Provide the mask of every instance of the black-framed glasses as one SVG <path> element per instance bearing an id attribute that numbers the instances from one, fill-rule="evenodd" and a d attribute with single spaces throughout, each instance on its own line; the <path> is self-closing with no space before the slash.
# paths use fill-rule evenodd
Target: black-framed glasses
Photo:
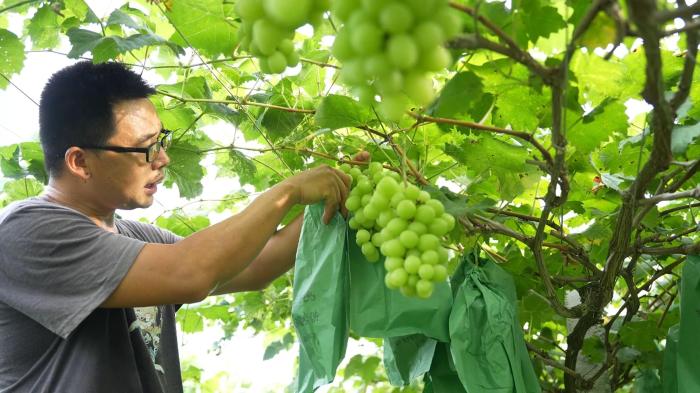
<path id="1" fill-rule="evenodd" d="M 166 152 L 172 144 L 173 135 L 172 131 L 166 129 L 162 129 L 159 134 L 162 135 L 158 141 L 146 147 L 132 147 L 110 146 L 87 145 L 77 146 L 84 149 L 91 149 L 104 150 L 122 153 L 129 153 L 133 152 L 146 154 L 146 162 L 149 163 L 153 162 L 159 155 L 161 148 Z"/>

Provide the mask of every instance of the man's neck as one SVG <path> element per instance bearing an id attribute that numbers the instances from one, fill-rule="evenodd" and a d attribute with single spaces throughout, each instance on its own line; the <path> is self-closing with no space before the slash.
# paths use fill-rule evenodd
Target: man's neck
<path id="1" fill-rule="evenodd" d="M 41 197 L 46 200 L 75 210 L 85 215 L 89 218 L 98 226 L 108 231 L 117 232 L 114 222 L 114 218 L 115 210 L 106 208 L 98 203 L 95 203 L 88 198 L 83 197 L 84 194 L 79 185 L 72 185 L 62 184 L 62 182 L 51 179 L 49 183 Z"/>

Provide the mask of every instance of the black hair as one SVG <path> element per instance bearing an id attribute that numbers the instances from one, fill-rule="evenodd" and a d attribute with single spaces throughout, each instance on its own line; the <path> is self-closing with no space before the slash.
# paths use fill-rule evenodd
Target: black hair
<path id="1" fill-rule="evenodd" d="M 42 92 L 39 111 L 40 138 L 45 158 L 45 166 L 48 173 L 53 176 L 59 176 L 63 168 L 64 156 L 67 149 L 73 146 L 88 145 L 103 145 L 115 133 L 113 106 L 125 100 L 145 98 L 155 93 L 155 89 L 149 85 L 138 75 L 121 64 L 112 62 L 99 64 L 94 64 L 89 61 L 82 61 L 62 69 L 51 76 Z"/>

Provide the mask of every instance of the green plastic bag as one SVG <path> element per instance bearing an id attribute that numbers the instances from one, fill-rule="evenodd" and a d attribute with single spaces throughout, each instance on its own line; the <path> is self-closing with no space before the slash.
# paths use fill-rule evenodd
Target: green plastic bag
<path id="1" fill-rule="evenodd" d="M 300 341 L 299 372 L 296 392 L 312 392 L 320 386 L 333 381 L 337 367 L 344 357 L 348 339 L 349 329 L 348 319 L 349 279 L 348 260 L 345 250 L 347 230 L 345 221 L 340 214 L 336 215 L 328 225 L 323 224 L 322 217 L 324 208 L 321 204 L 306 207 L 299 245 L 297 251 L 293 288 L 292 319 Z"/>
<path id="2" fill-rule="evenodd" d="M 468 255 L 463 259 L 465 280 L 457 290 L 449 322 L 450 340 L 450 351 L 458 376 L 467 392 L 529 393 L 542 391 L 527 352 L 521 327 L 517 319 L 516 306 L 516 294 L 512 277 L 490 260 L 480 260 L 480 267 L 474 263 L 477 259 L 472 255 Z"/>
<path id="3" fill-rule="evenodd" d="M 676 362 L 678 351 L 679 332 L 680 328 L 679 323 L 670 327 L 668 332 L 664 354 L 662 373 L 663 391 L 665 393 L 678 393 L 677 368 Z"/>
<path id="4" fill-rule="evenodd" d="M 429 372 L 424 376 L 424 388 L 423 393 L 467 393 L 464 388 L 454 367 L 448 343 L 437 343 L 435 352 Z"/>
<path id="5" fill-rule="evenodd" d="M 429 299 L 407 298 L 397 290 L 389 289 L 384 284 L 385 271 L 384 266 L 384 257 L 374 263 L 367 262 L 360 249 L 354 241 L 356 232 L 350 231 L 349 235 L 350 295 L 350 329 L 359 336 L 379 338 L 405 336 L 419 334 L 445 342 L 449 340 L 448 325 L 449 314 L 452 304 L 452 297 L 449 285 L 445 283 L 436 284 L 432 295 Z"/>
<path id="6" fill-rule="evenodd" d="M 681 301 L 680 321 L 677 331 L 677 344 L 673 342 L 673 326 L 668 333 L 671 340 L 667 340 L 667 345 L 664 368 L 663 381 L 665 392 L 682 393 L 693 393 L 700 392 L 700 359 L 698 355 L 700 351 L 700 341 L 697 334 L 700 330 L 700 256 L 690 254 L 684 264 L 681 277 Z M 673 356 L 675 350 L 675 363 L 668 358 Z"/>
<path id="7" fill-rule="evenodd" d="M 384 348 L 383 361 L 390 383 L 395 386 L 405 386 L 410 384 L 413 380 L 417 379 L 430 370 L 431 365 L 434 355 L 437 341 L 420 334 L 397 337 L 385 338 L 383 348 Z"/>

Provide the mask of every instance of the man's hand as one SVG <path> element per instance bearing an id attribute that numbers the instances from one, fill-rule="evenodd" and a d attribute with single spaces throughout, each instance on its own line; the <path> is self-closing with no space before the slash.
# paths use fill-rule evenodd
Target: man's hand
<path id="1" fill-rule="evenodd" d="M 348 212 L 345 206 L 345 201 L 348 195 L 352 180 L 351 177 L 339 170 L 330 167 L 326 165 L 324 165 L 308 170 L 307 170 L 283 181 L 294 188 L 298 203 L 305 205 L 313 204 L 321 201 L 325 201 L 325 208 L 323 218 L 324 223 L 329 223 L 336 211 L 340 210 L 343 215 L 347 216 Z M 370 157 L 368 152 L 364 151 L 357 154 L 354 158 L 355 161 L 368 161 Z"/>

